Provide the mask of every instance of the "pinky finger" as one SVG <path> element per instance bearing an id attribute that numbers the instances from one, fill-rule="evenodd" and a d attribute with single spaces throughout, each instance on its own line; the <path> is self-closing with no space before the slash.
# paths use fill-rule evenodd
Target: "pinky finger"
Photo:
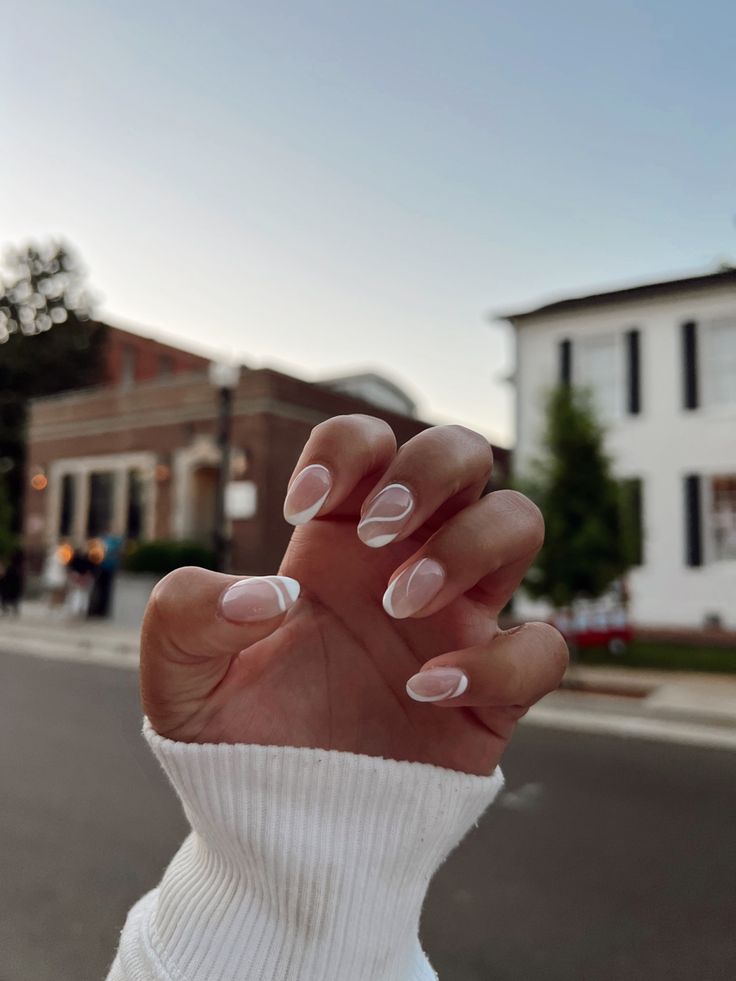
<path id="1" fill-rule="evenodd" d="M 528 707 L 559 686 L 568 663 L 568 650 L 562 635 L 551 625 L 541 622 L 532 622 L 497 635 L 489 644 L 446 653 L 427 662 L 406 684 L 407 692 L 415 701 L 430 702 L 440 707 Z"/>

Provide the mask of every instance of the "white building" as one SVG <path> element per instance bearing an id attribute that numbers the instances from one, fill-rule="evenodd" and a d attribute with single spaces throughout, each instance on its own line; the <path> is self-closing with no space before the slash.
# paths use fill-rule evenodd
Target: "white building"
<path id="1" fill-rule="evenodd" d="M 544 425 L 544 398 L 549 389 L 560 381 L 590 388 L 607 430 L 606 445 L 619 477 L 640 480 L 643 535 L 643 563 L 630 574 L 633 618 L 641 624 L 699 626 L 714 614 L 726 628 L 736 628 L 736 267 L 718 272 L 561 300 L 524 312 L 507 315 L 516 335 L 516 473 L 523 474 L 539 449 Z"/>

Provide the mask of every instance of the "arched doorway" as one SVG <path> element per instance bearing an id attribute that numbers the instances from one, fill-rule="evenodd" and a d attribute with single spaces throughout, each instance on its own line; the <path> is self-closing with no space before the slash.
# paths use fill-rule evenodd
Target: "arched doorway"
<path id="1" fill-rule="evenodd" d="M 218 475 L 218 467 L 210 465 L 203 465 L 194 468 L 191 472 L 191 490 L 190 535 L 192 539 L 208 547 L 212 546 L 214 533 Z"/>

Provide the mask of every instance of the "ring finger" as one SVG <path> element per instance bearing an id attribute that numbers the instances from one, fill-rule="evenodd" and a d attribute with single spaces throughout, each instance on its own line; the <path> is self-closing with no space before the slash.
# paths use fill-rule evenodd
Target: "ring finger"
<path id="1" fill-rule="evenodd" d="M 515 491 L 498 491 L 480 499 L 449 519 L 420 549 L 398 568 L 390 580 L 383 598 L 383 607 L 390 616 L 400 619 L 415 616 L 430 616 L 464 593 L 488 606 L 493 614 L 499 613 L 521 580 L 543 542 L 544 524 L 540 512 L 530 500 Z"/>

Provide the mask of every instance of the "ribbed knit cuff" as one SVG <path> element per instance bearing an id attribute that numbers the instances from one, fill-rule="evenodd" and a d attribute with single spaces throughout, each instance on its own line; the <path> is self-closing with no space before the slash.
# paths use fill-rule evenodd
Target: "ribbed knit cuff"
<path id="1" fill-rule="evenodd" d="M 178 743 L 157 735 L 146 719 L 143 732 L 182 801 L 193 830 L 165 872 L 148 925 L 148 943 L 172 979 L 191 981 L 417 981 L 434 976 L 417 942 L 420 911 L 431 875 L 501 790 L 504 778 L 498 767 L 491 777 L 474 776 L 428 764 L 405 762 L 335 751 L 274 746 Z"/>

